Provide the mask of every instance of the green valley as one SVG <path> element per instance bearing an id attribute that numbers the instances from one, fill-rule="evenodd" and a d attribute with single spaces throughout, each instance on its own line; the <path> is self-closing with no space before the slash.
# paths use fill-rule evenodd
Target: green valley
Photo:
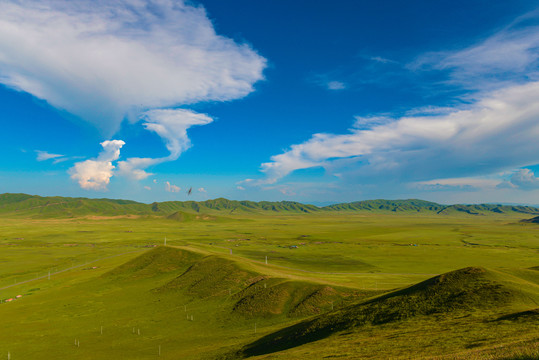
<path id="1" fill-rule="evenodd" d="M 539 225 L 532 220 L 539 212 L 533 207 L 501 205 L 443 205 L 416 200 L 391 201 L 379 200 L 322 207 L 289 202 L 260 203 L 219 199 L 202 202 L 173 202 L 145 204 L 130 201 L 101 199 L 47 198 L 18 194 L 0 194 L 0 310 L 0 354 L 14 359 L 60 358 L 95 359 L 243 359 L 319 359 L 330 358 L 357 359 L 533 359 L 539 357 Z"/>

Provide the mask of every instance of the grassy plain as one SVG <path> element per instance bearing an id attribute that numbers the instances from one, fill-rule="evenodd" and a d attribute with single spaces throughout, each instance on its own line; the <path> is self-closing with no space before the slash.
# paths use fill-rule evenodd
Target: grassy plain
<path id="1" fill-rule="evenodd" d="M 190 215 L 169 218 L 146 216 L 57 218 L 47 219 L 0 218 L 0 300 L 22 294 L 22 298 L 0 305 L 0 358 L 9 352 L 12 359 L 56 358 L 61 359 L 148 359 L 157 357 L 173 359 L 195 359 L 248 356 L 236 351 L 260 339 L 304 319 L 337 311 L 381 293 L 415 284 L 440 274 L 470 266 L 487 268 L 502 276 L 512 299 L 508 305 L 462 313 L 439 314 L 434 318 L 425 314 L 382 324 L 365 323 L 277 352 L 250 355 L 266 359 L 323 358 L 340 354 L 341 358 L 390 358 L 437 357 L 518 358 L 532 358 L 538 354 L 539 331 L 535 314 L 499 320 L 502 316 L 539 308 L 539 271 L 528 269 L 539 266 L 539 225 L 518 223 L 523 216 L 471 216 L 359 214 L 335 214 L 206 216 Z M 166 236 L 168 246 L 165 252 L 153 247 L 163 244 Z M 504 344 L 507 351 L 497 349 Z"/>

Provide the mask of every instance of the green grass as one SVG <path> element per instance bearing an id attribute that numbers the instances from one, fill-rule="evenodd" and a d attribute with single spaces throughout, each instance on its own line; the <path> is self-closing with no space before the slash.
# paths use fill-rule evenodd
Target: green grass
<path id="1" fill-rule="evenodd" d="M 310 322 L 308 342 L 300 336 L 285 347 L 267 346 L 253 358 L 279 359 L 330 358 L 416 358 L 515 358 L 537 354 L 538 329 L 537 322 L 539 271 L 539 225 L 519 222 L 525 215 L 462 216 L 421 214 L 417 216 L 341 212 L 327 213 L 265 215 L 245 212 L 224 214 L 225 201 L 207 215 L 177 209 L 166 216 L 109 217 L 89 215 L 70 218 L 28 218 L 20 214 L 0 218 L 0 300 L 23 294 L 22 298 L 0 306 L 0 357 L 9 351 L 14 359 L 58 358 L 63 359 L 155 359 L 160 345 L 163 359 L 213 359 L 232 354 L 243 357 L 258 342 Z M 159 247 L 166 236 L 168 247 Z"/>

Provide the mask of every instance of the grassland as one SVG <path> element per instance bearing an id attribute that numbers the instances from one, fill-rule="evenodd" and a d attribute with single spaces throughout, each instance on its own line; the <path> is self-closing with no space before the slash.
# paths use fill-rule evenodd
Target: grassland
<path id="1" fill-rule="evenodd" d="M 253 213 L 216 210 L 206 212 L 171 209 L 155 215 L 136 204 L 127 203 L 140 214 L 91 212 L 67 217 L 11 210 L 0 217 L 0 300 L 22 295 L 20 299 L 0 304 L 0 358 L 9 352 L 12 359 L 56 358 L 61 359 L 147 359 L 159 357 L 169 359 L 258 358 L 262 359 L 347 358 L 525 359 L 539 357 L 539 270 L 539 224 L 519 222 L 535 214 L 514 212 L 475 215 L 463 212 L 437 213 L 354 212 L 350 211 Z"/>

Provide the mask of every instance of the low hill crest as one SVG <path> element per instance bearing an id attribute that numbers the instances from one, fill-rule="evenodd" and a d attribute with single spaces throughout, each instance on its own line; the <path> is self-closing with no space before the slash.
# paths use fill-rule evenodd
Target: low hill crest
<path id="1" fill-rule="evenodd" d="M 419 316 L 441 314 L 446 315 L 466 316 L 479 310 L 495 313 L 501 309 L 518 309 L 514 316 L 526 316 L 534 320 L 538 297 L 537 286 L 533 286 L 534 292 L 523 294 L 516 279 L 510 275 L 479 267 L 468 267 L 436 276 L 414 285 L 384 294 L 332 312 L 319 315 L 265 336 L 247 345 L 237 352 L 230 354 L 233 359 L 267 354 L 291 348 L 322 339 L 337 333 L 353 331 L 367 325 L 377 325 L 400 321 Z M 532 310 L 521 311 L 523 307 Z"/>

